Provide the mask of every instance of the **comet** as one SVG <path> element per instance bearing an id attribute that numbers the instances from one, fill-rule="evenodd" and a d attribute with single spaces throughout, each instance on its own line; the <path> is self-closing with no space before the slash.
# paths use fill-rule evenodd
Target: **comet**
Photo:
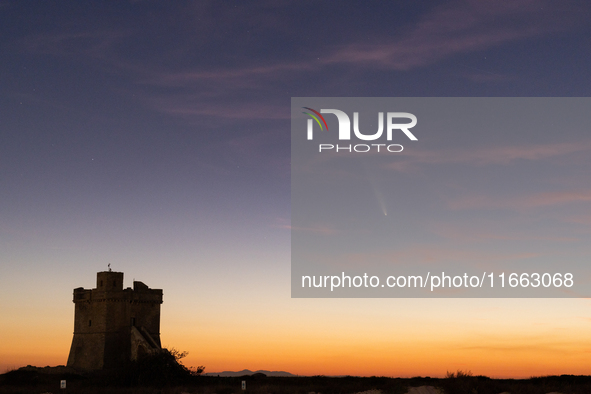
<path id="1" fill-rule="evenodd" d="M 387 208 L 384 197 L 373 174 L 367 167 L 363 162 L 363 166 L 366 172 L 368 181 L 369 181 L 372 191 L 375 196 L 379 206 L 384 216 L 388 216 Z"/>

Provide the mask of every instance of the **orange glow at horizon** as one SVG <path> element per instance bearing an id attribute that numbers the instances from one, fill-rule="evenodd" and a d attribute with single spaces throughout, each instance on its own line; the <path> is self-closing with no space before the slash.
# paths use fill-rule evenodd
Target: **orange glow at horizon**
<path id="1" fill-rule="evenodd" d="M 163 347 L 172 347 L 190 354 L 181 362 L 190 367 L 204 365 L 207 372 L 237 371 L 245 369 L 286 371 L 298 375 L 342 375 L 407 377 L 420 376 L 443 377 L 447 371 L 468 370 L 474 374 L 493 377 L 522 378 L 545 375 L 574 374 L 589 374 L 588 367 L 591 357 L 591 340 L 588 336 L 587 300 L 453 300 L 425 300 L 355 299 L 333 300 L 279 299 L 270 301 L 262 297 L 228 304 L 214 303 L 205 306 L 197 301 L 183 301 L 170 294 L 162 308 L 161 337 Z M 0 372 L 26 365 L 62 365 L 66 363 L 72 338 L 73 324 L 72 305 L 64 303 L 64 307 L 44 314 L 10 314 L 11 318 L 0 323 L 3 344 L 0 350 Z"/>
<path id="2" fill-rule="evenodd" d="M 543 343 L 521 346 L 519 339 L 516 345 L 485 350 L 476 350 L 478 344 L 467 342 L 462 343 L 463 347 L 453 342 L 446 345 L 435 343 L 403 343 L 380 346 L 349 342 L 346 346 L 334 344 L 292 342 L 288 344 L 279 343 L 271 344 L 267 341 L 254 340 L 249 343 L 237 338 L 236 340 L 225 340 L 225 347 L 216 346 L 215 341 L 211 345 L 201 344 L 194 345 L 200 352 L 191 353 L 183 362 L 189 366 L 206 365 L 206 372 L 221 372 L 227 370 L 258 369 L 287 371 L 299 375 L 345 375 L 407 377 L 420 376 L 443 377 L 447 371 L 468 370 L 477 375 L 520 378 L 534 376 L 568 374 L 588 374 L 589 353 L 572 344 L 561 348 L 553 348 L 551 344 Z"/>
<path id="3" fill-rule="evenodd" d="M 477 375 L 522 378 L 534 376 L 562 374 L 588 374 L 591 344 L 587 334 L 589 321 L 585 317 L 571 316 L 586 300 L 407 300 L 409 310 L 422 305 L 427 318 L 403 311 L 409 317 L 382 316 L 384 307 L 366 308 L 369 303 L 388 304 L 393 300 L 294 300 L 300 307 L 288 311 L 274 310 L 256 311 L 226 310 L 224 314 L 211 312 L 208 321 L 188 320 L 167 323 L 162 345 L 183 343 L 182 349 L 190 352 L 184 363 L 189 366 L 205 365 L 207 372 L 235 371 L 245 369 L 281 370 L 300 375 L 348 375 L 405 377 L 420 376 L 443 377 L 447 371 L 468 370 Z M 544 313 L 545 307 L 552 307 L 553 316 Z M 447 305 L 451 308 L 442 312 L 438 305 Z M 517 306 L 495 307 L 495 303 Z M 314 303 L 318 304 L 313 312 L 308 307 Z"/>

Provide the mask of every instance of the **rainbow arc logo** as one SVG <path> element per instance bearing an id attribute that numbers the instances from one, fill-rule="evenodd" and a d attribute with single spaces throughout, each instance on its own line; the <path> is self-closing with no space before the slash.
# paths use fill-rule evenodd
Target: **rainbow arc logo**
<path id="1" fill-rule="evenodd" d="M 301 107 L 303 108 L 313 112 L 314 114 L 307 112 L 301 112 L 308 115 L 312 117 L 318 124 L 321 128 L 322 131 L 323 129 L 323 127 L 321 122 L 320 121 L 320 120 L 321 119 L 328 132 L 328 127 L 326 122 L 323 116 L 317 111 L 311 108 L 307 107 Z M 319 120 L 318 117 L 321 118 Z"/>

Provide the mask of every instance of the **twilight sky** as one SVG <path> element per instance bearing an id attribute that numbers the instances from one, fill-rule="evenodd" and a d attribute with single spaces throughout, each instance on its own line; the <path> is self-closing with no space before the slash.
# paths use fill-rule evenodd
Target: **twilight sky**
<path id="1" fill-rule="evenodd" d="M 381 375 L 389 376 L 444 375 L 447 370 L 466 369 L 489 376 L 525 376 L 562 373 L 589 374 L 591 305 L 588 300 L 484 299 L 290 299 L 290 97 L 587 97 L 591 89 L 591 6 L 584 1 L 420 1 L 416 2 L 200 1 L 23 2 L 0 0 L 0 317 L 0 371 L 21 365 L 65 365 L 73 332 L 72 288 L 94 288 L 96 272 L 111 267 L 125 273 L 125 287 L 134 279 L 164 290 L 161 330 L 162 345 L 188 351 L 187 365 L 206 365 L 206 371 L 250 369 L 287 370 L 296 374 Z M 572 143 L 549 140 L 520 155 L 498 140 L 493 148 L 512 159 L 526 155 L 529 167 L 539 166 L 538 176 L 561 176 L 557 163 L 577 172 L 576 185 L 564 180 L 565 190 L 537 190 L 540 197 L 554 198 L 552 205 L 576 201 L 577 228 L 564 237 L 576 247 L 589 242 L 591 211 L 587 178 L 589 142 L 583 135 Z M 494 228 L 440 227 L 431 229 L 467 243 L 500 236 Z M 440 171 L 471 171 L 475 158 L 450 162 L 424 154 L 416 160 L 436 163 Z M 466 184 L 457 192 L 458 204 L 495 204 L 479 200 Z M 513 206 L 524 202 L 514 195 Z M 494 222 L 502 229 L 502 216 Z M 559 154 L 546 154 L 553 147 Z"/>

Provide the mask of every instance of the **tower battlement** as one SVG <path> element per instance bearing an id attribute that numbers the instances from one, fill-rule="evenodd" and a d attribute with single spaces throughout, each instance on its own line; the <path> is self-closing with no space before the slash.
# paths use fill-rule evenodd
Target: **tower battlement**
<path id="1" fill-rule="evenodd" d="M 161 348 L 160 335 L 160 306 L 163 301 L 163 293 L 161 289 L 152 289 L 140 281 L 133 281 L 133 288 L 123 288 L 123 273 L 110 271 L 97 272 L 96 289 L 75 288 L 73 292 L 73 301 L 75 305 L 74 334 L 67 365 L 82 370 L 96 370 L 116 368 L 144 354 L 156 351 Z"/>

